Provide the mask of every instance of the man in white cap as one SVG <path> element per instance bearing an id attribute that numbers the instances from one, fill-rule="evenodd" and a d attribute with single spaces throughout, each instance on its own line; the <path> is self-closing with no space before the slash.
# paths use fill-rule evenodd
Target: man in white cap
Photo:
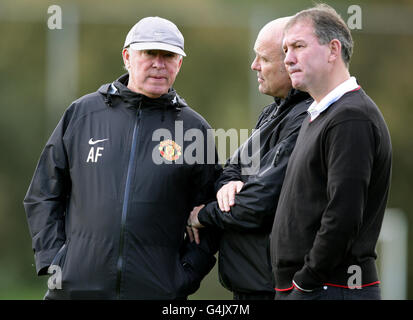
<path id="1" fill-rule="evenodd" d="M 129 73 L 129 77 L 128 88 L 133 91 L 141 93 L 151 98 L 157 98 L 163 94 L 167 93 L 173 84 L 182 64 L 182 57 L 186 55 L 184 51 L 184 38 L 176 26 L 171 22 L 165 19 L 157 17 L 148 17 L 141 20 L 131 29 L 126 38 L 122 54 L 126 68 Z"/>
<path id="2" fill-rule="evenodd" d="M 37 275 L 51 274 L 45 299 L 184 299 L 199 288 L 200 282 L 215 264 L 214 249 L 205 241 L 198 246 L 188 241 L 184 236 L 187 219 L 192 208 L 205 202 L 214 196 L 213 184 L 221 168 L 203 161 L 188 164 L 183 155 L 191 141 L 184 141 L 174 129 L 180 127 L 183 135 L 189 130 L 197 129 L 204 133 L 203 156 L 207 160 L 207 131 L 210 127 L 205 120 L 188 106 L 172 87 L 185 55 L 183 36 L 173 22 L 157 17 L 149 17 L 141 20 L 132 28 L 127 36 L 122 53 L 127 73 L 112 83 L 101 86 L 97 92 L 79 98 L 67 109 L 43 150 L 24 202 L 35 255 Z M 159 129 L 171 133 L 162 140 L 154 138 Z"/>

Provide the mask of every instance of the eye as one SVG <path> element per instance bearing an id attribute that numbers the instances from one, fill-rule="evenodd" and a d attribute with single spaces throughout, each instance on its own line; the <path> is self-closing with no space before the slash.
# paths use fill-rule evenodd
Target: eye
<path id="1" fill-rule="evenodd" d="M 174 58 L 178 55 L 177 54 L 172 52 L 168 52 L 163 55 L 167 58 Z"/>
<path id="2" fill-rule="evenodd" d="M 156 51 L 152 50 L 144 50 L 144 53 L 149 56 L 155 56 L 156 55 Z"/>

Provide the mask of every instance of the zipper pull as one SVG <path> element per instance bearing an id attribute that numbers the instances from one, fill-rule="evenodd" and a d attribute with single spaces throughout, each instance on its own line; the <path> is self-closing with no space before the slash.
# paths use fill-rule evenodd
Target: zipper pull
<path id="1" fill-rule="evenodd" d="M 276 166 L 278 165 L 278 161 L 280 156 L 281 150 L 283 146 L 283 144 L 281 143 L 277 150 L 274 158 L 273 165 Z"/>

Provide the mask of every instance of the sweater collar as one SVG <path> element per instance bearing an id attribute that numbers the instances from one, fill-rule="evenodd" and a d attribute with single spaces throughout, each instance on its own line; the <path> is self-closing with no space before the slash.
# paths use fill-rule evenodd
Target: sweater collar
<path id="1" fill-rule="evenodd" d="M 324 111 L 331 105 L 342 97 L 346 93 L 352 91 L 358 90 L 360 87 L 357 82 L 355 77 L 351 77 L 339 85 L 331 91 L 318 103 L 314 99 L 314 101 L 310 106 L 308 110 L 310 117 L 310 121 L 314 120 Z"/>

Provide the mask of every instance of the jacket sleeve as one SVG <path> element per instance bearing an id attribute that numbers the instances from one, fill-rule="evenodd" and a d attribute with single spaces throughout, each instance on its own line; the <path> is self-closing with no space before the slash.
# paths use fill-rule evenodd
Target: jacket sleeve
<path id="1" fill-rule="evenodd" d="M 220 238 L 220 234 L 209 228 L 208 229 L 204 228 L 199 230 L 200 234 L 200 244 L 196 244 L 195 241 L 190 242 L 188 237 L 184 240 L 184 244 L 182 248 L 181 261 L 183 267 L 191 280 L 191 282 L 186 295 L 194 294 L 199 288 L 202 280 L 213 268 L 216 262 L 214 254 L 218 251 Z"/>
<path id="2" fill-rule="evenodd" d="M 220 235 L 216 233 L 213 229 L 200 230 L 200 239 L 201 241 L 199 245 L 194 242 L 190 242 L 187 236 L 181 249 L 181 262 L 191 280 L 187 295 L 194 293 L 198 289 L 203 278 L 209 273 L 216 263 L 215 255 L 219 247 Z M 192 201 L 191 208 L 204 204 L 215 199 L 215 182 L 222 171 L 222 167 L 218 163 L 217 153 L 215 149 L 215 144 L 208 146 L 207 141 L 215 141 L 207 138 L 208 131 L 204 130 L 204 162 L 195 165 L 193 175 L 193 181 L 190 189 Z M 214 152 L 214 157 L 208 156 L 207 152 Z M 209 161 L 213 163 L 208 163 L 208 159 L 214 159 Z"/>
<path id="3" fill-rule="evenodd" d="M 235 162 L 234 162 L 232 158 L 228 159 L 223 169 L 221 174 L 217 180 L 215 186 L 215 193 L 219 191 L 223 186 L 231 181 L 243 181 L 242 175 L 241 172 L 241 168 L 239 164 L 239 160 Z M 238 150 L 237 153 L 238 155 Z"/>
<path id="4" fill-rule="evenodd" d="M 26 213 L 29 228 L 32 239 L 32 247 L 34 252 L 37 275 L 42 275 L 47 274 L 47 270 L 59 250 L 65 241 L 64 220 L 65 211 L 70 188 L 70 180 L 66 152 L 64 147 L 63 140 L 67 118 L 67 114 L 62 118 L 43 149 L 31 182 L 23 202 Z"/>
<path id="5" fill-rule="evenodd" d="M 302 269 L 295 274 L 294 281 L 301 287 L 309 290 L 320 286 L 329 273 L 342 261 L 358 233 L 363 220 L 363 212 L 366 205 L 369 183 L 372 170 L 376 145 L 375 141 L 380 138 L 374 134 L 374 127 L 369 121 L 359 120 L 351 120 L 340 123 L 329 129 L 324 140 L 326 164 L 328 170 L 327 191 L 328 203 L 321 217 L 321 223 L 313 243 L 312 247 L 304 259 L 305 263 Z"/>
<path id="6" fill-rule="evenodd" d="M 251 177 L 244 185 L 240 192 L 235 195 L 235 205 L 231 207 L 230 212 L 222 212 L 219 207 L 216 201 L 210 203 L 198 213 L 198 218 L 201 224 L 205 226 L 215 226 L 221 229 L 231 229 L 239 231 L 244 231 L 261 228 L 271 228 L 277 205 L 289 158 L 294 148 L 301 122 L 302 116 L 297 120 L 295 129 L 290 134 L 275 145 L 265 156 L 265 160 L 261 161 L 262 164 L 257 175 Z"/>

